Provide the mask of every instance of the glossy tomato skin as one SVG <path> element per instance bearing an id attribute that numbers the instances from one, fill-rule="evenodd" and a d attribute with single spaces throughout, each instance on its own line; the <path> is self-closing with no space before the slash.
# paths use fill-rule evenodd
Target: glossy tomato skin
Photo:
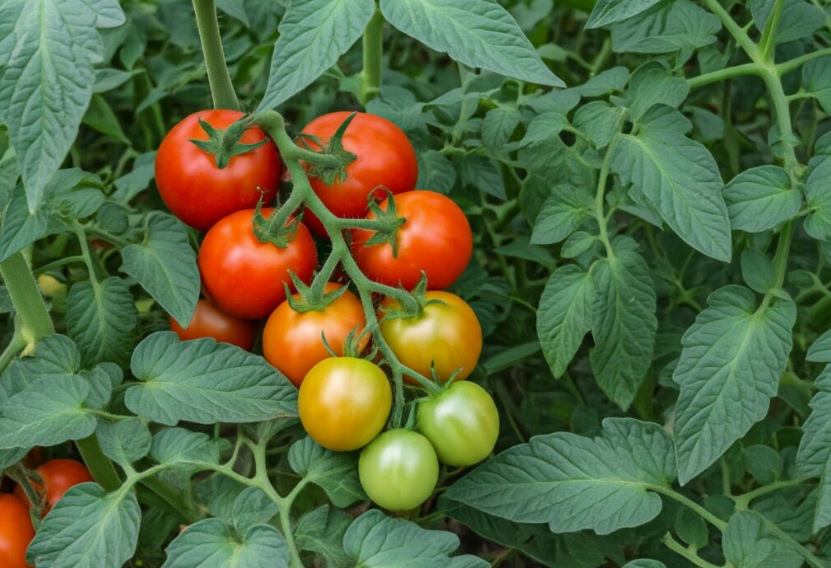
<path id="1" fill-rule="evenodd" d="M 367 212 L 369 194 L 381 185 L 394 194 L 410 191 L 415 188 L 418 176 L 418 166 L 415 152 L 406 134 L 393 123 L 379 116 L 358 112 L 343 136 L 343 149 L 358 156 L 346 169 L 346 179 L 330 186 L 317 178 L 310 178 L 311 186 L 330 211 L 338 217 L 363 218 Z M 348 112 L 335 112 L 318 117 L 306 126 L 301 133 L 315 136 L 325 143 L 333 136 L 341 125 L 352 113 Z M 319 220 L 307 211 L 305 219 L 310 228 L 318 235 L 325 236 L 325 231 Z M 319 149 L 316 145 L 310 144 L 311 149 Z M 379 198 L 383 198 L 384 192 L 380 190 Z"/>
<path id="2" fill-rule="evenodd" d="M 452 285 L 465 270 L 471 258 L 473 247 L 472 231 L 464 212 L 448 197 L 435 192 L 418 190 L 395 197 L 396 212 L 399 217 L 407 219 L 397 232 L 397 255 L 393 256 L 392 245 L 385 243 L 364 246 L 375 232 L 359 229 L 353 230 L 352 252 L 359 266 L 368 277 L 378 282 L 411 290 L 418 284 L 423 271 L 427 277 L 428 290 L 442 290 Z M 372 220 L 376 216 L 370 212 L 366 217 Z M 385 201 L 380 205 L 384 211 L 388 205 Z"/>
<path id="3" fill-rule="evenodd" d="M 489 456 L 496 444 L 499 433 L 499 414 L 493 399 L 485 389 L 472 382 L 464 381 L 455 383 L 438 395 L 419 402 L 417 410 L 417 428 L 432 444 L 441 462 L 456 467 L 465 467 L 476 464 Z"/>
<path id="4" fill-rule="evenodd" d="M 233 156 L 222 170 L 218 168 L 214 156 L 192 144 L 189 139 L 208 140 L 208 136 L 199 123 L 200 117 L 216 129 L 225 129 L 244 115 L 240 112 L 228 110 L 205 110 L 189 115 L 170 130 L 159 147 L 155 163 L 155 180 L 163 200 L 172 213 L 188 225 L 204 232 L 215 223 L 233 212 L 254 207 L 262 195 L 264 204 L 271 204 L 276 196 L 282 172 L 282 164 L 275 145 L 271 141 L 249 152 Z M 240 143 L 253 144 L 267 137 L 258 127 L 249 127 L 240 139 Z"/>
<path id="5" fill-rule="evenodd" d="M 443 383 L 457 370 L 462 369 L 454 380 L 462 380 L 468 377 L 477 365 L 482 348 L 482 335 L 481 326 L 475 313 L 465 301 L 452 293 L 441 291 L 428 291 L 425 297 L 428 301 L 435 300 L 442 303 L 431 303 L 425 306 L 421 314 L 413 318 L 384 318 L 380 324 L 380 332 L 401 363 L 428 378 L 432 378 L 432 368 Z M 383 317 L 383 310 L 396 307 L 396 303 L 388 298 L 382 302 L 379 317 Z"/>
<path id="6" fill-rule="evenodd" d="M 95 481 L 83 463 L 69 459 L 54 459 L 47 462 L 35 470 L 44 482 L 46 495 L 46 513 L 50 510 L 64 495 L 71 487 L 83 483 Z M 32 507 L 22 488 L 18 485 L 15 489 L 14 495 L 27 507 Z M 32 487 L 39 491 L 43 491 L 42 487 L 33 482 Z"/>
<path id="7" fill-rule="evenodd" d="M 334 451 L 353 451 L 366 445 L 381 432 L 389 416 L 392 394 L 389 382 L 383 371 L 376 365 L 366 360 L 348 357 L 325 359 L 313 367 L 303 380 L 299 390 L 298 403 L 301 422 L 311 438 L 321 446 Z"/>
<path id="8" fill-rule="evenodd" d="M 439 464 L 435 451 L 427 438 L 417 432 L 401 429 L 386 431 L 361 451 L 359 462 L 359 477 L 364 490 L 373 502 L 382 507 L 391 511 L 407 511 L 418 507 L 428 499 L 434 491 L 438 480 Z"/>
<path id="9" fill-rule="evenodd" d="M 26 549 L 35 536 L 35 532 L 32 526 L 28 508 L 22 504 L 18 498 L 9 494 L 0 494 L 0 567 L 5 568 L 30 568 L 26 561 Z"/>
<path id="10" fill-rule="evenodd" d="M 294 385 L 299 387 L 307 373 L 319 362 L 332 356 L 322 341 L 322 335 L 336 354 L 343 355 L 347 338 L 354 329 L 358 333 L 363 329 L 365 322 L 364 311 L 360 300 L 351 291 L 347 291 L 320 311 L 296 312 L 287 301 L 282 302 L 269 317 L 263 332 L 263 348 L 265 358 L 288 378 Z M 325 293 L 329 293 L 342 287 L 341 284 L 330 282 L 325 287 Z M 368 335 L 361 338 L 361 347 L 365 346 L 369 340 Z"/>
<path id="11" fill-rule="evenodd" d="M 173 317 L 169 318 L 171 330 L 175 332 L 184 341 L 209 337 L 221 342 L 235 345 L 245 350 L 250 350 L 255 342 L 256 327 L 251 321 L 230 316 L 223 312 L 208 300 L 200 299 L 193 316 L 188 326 L 183 328 Z"/>
<path id="12" fill-rule="evenodd" d="M 246 319 L 258 319 L 268 315 L 286 298 L 283 282 L 291 284 L 289 271 L 294 272 L 303 282 L 309 282 L 317 265 L 317 253 L 314 241 L 309 231 L 302 223 L 298 226 L 294 240 L 287 247 L 282 249 L 271 243 L 261 243 L 254 234 L 252 224 L 255 211 L 250 209 L 234 213 L 220 220 L 207 232 L 200 249 L 198 259 L 202 282 L 207 295 L 221 311 L 234 317 Z M 273 209 L 263 208 L 263 215 L 267 217 L 273 213 Z"/>

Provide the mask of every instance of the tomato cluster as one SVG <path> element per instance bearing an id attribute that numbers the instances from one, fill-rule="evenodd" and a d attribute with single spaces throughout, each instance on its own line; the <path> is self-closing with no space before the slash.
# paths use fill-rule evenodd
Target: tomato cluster
<path id="1" fill-rule="evenodd" d="M 0 568 L 30 568 L 26 561 L 26 551 L 35 534 L 29 511 L 32 506 L 22 487 L 17 485 L 13 494 L 0 494 Z M 43 496 L 43 512 L 48 513 L 70 488 L 81 483 L 92 482 L 93 479 L 86 467 L 81 463 L 70 459 L 55 459 L 45 463 L 36 469 L 35 473 L 43 482 L 43 486 L 35 482 L 31 482 L 32 488 Z"/>
<path id="2" fill-rule="evenodd" d="M 323 175 L 311 164 L 305 164 L 312 189 L 325 207 L 338 218 L 364 219 L 346 234 L 355 263 L 365 276 L 381 285 L 412 291 L 406 307 L 392 297 L 363 301 L 345 284 L 334 281 L 309 285 L 319 262 L 314 237 L 329 238 L 323 223 L 309 211 L 288 220 L 280 242 L 262 236 L 257 229 L 277 213 L 268 207 L 276 195 L 281 166 L 276 148 L 256 126 L 234 122 L 243 116 L 227 111 L 207 111 L 187 117 L 168 134 L 157 158 L 158 188 L 172 212 L 187 224 L 206 232 L 197 256 L 206 300 L 201 300 L 187 328 L 171 320 L 171 326 L 183 340 L 210 337 L 251 350 L 256 338 L 255 320 L 268 317 L 262 335 L 263 356 L 299 388 L 298 405 L 301 422 L 312 439 L 332 451 L 361 451 L 359 470 L 362 485 L 373 502 L 392 510 L 415 509 L 433 493 L 439 477 L 439 462 L 464 467 L 485 459 L 495 446 L 500 420 L 492 397 L 480 386 L 464 381 L 475 369 L 482 349 L 482 330 L 473 309 L 461 298 L 446 291 L 465 271 L 473 251 L 473 235 L 465 214 L 449 197 L 416 188 L 418 169 L 417 155 L 404 132 L 387 120 L 370 114 L 332 113 L 315 119 L 302 131 L 297 143 L 306 151 L 349 155 L 351 161 L 339 171 Z M 375 350 L 363 358 L 373 333 L 407 371 L 406 383 L 432 393 L 417 404 L 416 430 L 394 429 L 384 432 L 392 408 L 393 390 Z M 378 329 L 367 329 L 366 315 L 375 311 Z M 266 207 L 254 209 L 260 194 Z M 233 144 L 248 145 L 236 152 Z"/>

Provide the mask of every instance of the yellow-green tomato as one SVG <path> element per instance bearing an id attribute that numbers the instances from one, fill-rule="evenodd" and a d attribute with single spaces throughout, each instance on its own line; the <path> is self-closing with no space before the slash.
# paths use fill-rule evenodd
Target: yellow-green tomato
<path id="1" fill-rule="evenodd" d="M 499 434 L 499 414 L 493 399 L 484 388 L 472 382 L 464 381 L 455 383 L 438 395 L 419 403 L 417 413 L 417 428 L 433 445 L 441 462 L 451 466 L 462 467 L 473 465 L 487 458 L 493 450 Z"/>
<path id="2" fill-rule="evenodd" d="M 352 451 L 365 446 L 381 432 L 389 415 L 392 398 L 391 387 L 385 374 L 378 366 L 366 360 L 349 357 L 332 357 L 317 363 L 306 375 L 299 389 L 298 405 L 301 422 L 311 438 L 321 446 L 334 451 Z"/>
<path id="3" fill-rule="evenodd" d="M 432 495 L 438 482 L 439 464 L 435 451 L 427 438 L 414 431 L 402 429 L 396 429 L 385 432 L 362 450 L 359 462 L 359 474 L 362 487 L 373 502 L 382 507 L 391 511 L 406 511 L 418 507 Z"/>

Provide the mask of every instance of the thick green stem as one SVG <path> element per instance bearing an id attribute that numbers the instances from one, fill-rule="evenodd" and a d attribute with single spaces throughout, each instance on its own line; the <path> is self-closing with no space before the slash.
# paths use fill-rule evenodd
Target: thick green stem
<path id="1" fill-rule="evenodd" d="M 698 555 L 695 550 L 685 547 L 674 539 L 670 533 L 667 533 L 663 540 L 664 543 L 669 549 L 683 557 L 700 568 L 722 568 L 709 562 L 699 556 Z"/>
<path id="2" fill-rule="evenodd" d="M 364 33 L 363 40 L 363 68 L 361 76 L 361 84 L 360 95 L 361 103 L 365 105 L 378 95 L 381 84 L 383 49 L 383 30 L 384 18 L 381 12 L 377 8 Z"/>
<path id="3" fill-rule="evenodd" d="M 776 36 L 785 6 L 785 0 L 775 0 L 775 3 L 766 23 L 760 42 L 761 55 L 763 59 L 767 60 L 771 58 L 776 42 Z"/>
<path id="4" fill-rule="evenodd" d="M 28 346 L 33 346 L 37 341 L 55 332 L 54 326 L 30 267 L 22 251 L 14 254 L 0 264 L 0 271 L 20 322 L 20 333 Z"/>
<path id="5" fill-rule="evenodd" d="M 234 110 L 239 110 L 239 104 L 226 63 L 221 38 L 216 9 L 214 0 L 193 0 L 193 4 L 204 56 L 209 83 L 215 108 Z"/>
<path id="6" fill-rule="evenodd" d="M 797 69 L 808 62 L 815 59 L 827 56 L 831 56 L 831 48 L 825 48 L 825 49 L 814 51 L 788 61 L 781 63 L 776 66 L 777 71 L 781 76 L 796 69 Z"/>
<path id="7" fill-rule="evenodd" d="M 704 4 L 720 19 L 725 27 L 749 56 L 756 62 L 760 57 L 759 47 L 752 41 L 743 28 L 738 25 L 735 21 L 719 2 L 719 0 L 703 0 Z"/>
<path id="8" fill-rule="evenodd" d="M 610 171 L 610 164 L 613 151 L 617 140 L 617 135 L 612 141 L 607 149 L 599 176 L 595 198 L 595 209 L 594 214 L 599 226 L 599 238 L 604 245 L 608 257 L 612 258 L 614 254 L 607 232 L 607 220 L 604 211 L 604 199 L 607 182 Z"/>
<path id="9" fill-rule="evenodd" d="M 104 455 L 100 448 L 97 438 L 93 435 L 85 439 L 77 441 L 76 445 L 86 465 L 96 482 L 109 492 L 117 490 L 122 484 L 117 472 L 111 461 Z"/>
<path id="10" fill-rule="evenodd" d="M 733 497 L 737 509 L 747 509 L 752 501 L 755 499 L 785 488 L 801 485 L 806 482 L 809 478 L 795 478 L 797 479 L 779 481 L 764 486 L 744 494 Z"/>
<path id="11" fill-rule="evenodd" d="M 655 487 L 650 488 L 656 492 L 664 495 L 682 504 L 697 514 L 703 519 L 709 522 L 723 533 L 726 528 L 726 523 L 711 513 L 703 507 L 681 494 L 669 488 Z"/>
<path id="12" fill-rule="evenodd" d="M 691 89 L 699 88 L 717 82 L 740 76 L 753 75 L 760 75 L 762 69 L 757 63 L 749 63 L 730 67 L 695 77 L 686 80 Z"/>

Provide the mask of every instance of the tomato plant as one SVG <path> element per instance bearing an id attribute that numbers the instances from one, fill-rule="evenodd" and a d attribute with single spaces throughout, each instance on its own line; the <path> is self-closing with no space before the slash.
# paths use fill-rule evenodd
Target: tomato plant
<path id="1" fill-rule="evenodd" d="M 208 300 L 200 299 L 189 323 L 186 327 L 181 326 L 174 318 L 170 318 L 170 327 L 183 341 L 209 337 L 221 342 L 232 344 L 249 351 L 254 343 L 256 335 L 256 327 L 252 322 L 230 316 L 224 313 Z"/>
<path id="2" fill-rule="evenodd" d="M 268 2 L 237 0 L 7 1 L 0 12 L 0 563 L 41 568 L 147 568 L 413 566 L 479 568 L 827 568 L 831 563 L 831 382 L 831 3 L 827 0 L 300 0 Z M 85 474 L 61 485 L 50 469 L 65 462 Z"/>

